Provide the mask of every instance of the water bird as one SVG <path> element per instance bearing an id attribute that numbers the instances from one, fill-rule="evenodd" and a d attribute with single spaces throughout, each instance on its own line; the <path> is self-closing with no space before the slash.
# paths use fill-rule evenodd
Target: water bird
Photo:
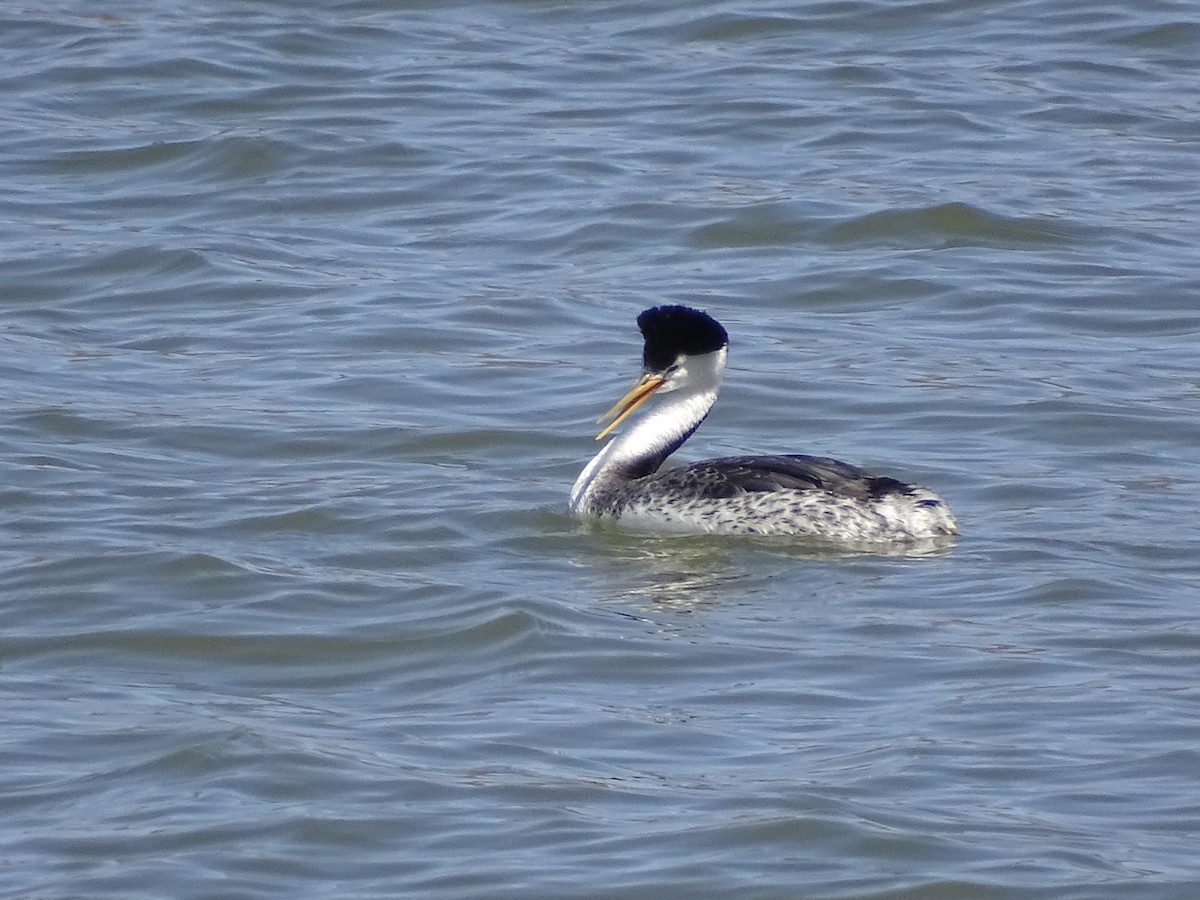
<path id="1" fill-rule="evenodd" d="M 632 388 L 597 421 L 603 426 L 595 440 L 606 438 L 636 412 L 646 408 L 628 429 L 608 442 L 584 467 L 571 491 L 569 505 L 575 515 L 653 530 L 724 534 L 787 534 L 847 545 L 909 544 L 958 534 L 958 524 L 944 501 L 930 490 L 869 472 L 836 459 L 805 455 L 734 456 L 701 461 L 666 469 L 659 468 L 700 426 L 717 398 L 726 365 L 729 340 L 725 328 L 705 312 L 685 306 L 667 305 L 646 309 L 636 320 L 644 339 L 643 370 Z"/>

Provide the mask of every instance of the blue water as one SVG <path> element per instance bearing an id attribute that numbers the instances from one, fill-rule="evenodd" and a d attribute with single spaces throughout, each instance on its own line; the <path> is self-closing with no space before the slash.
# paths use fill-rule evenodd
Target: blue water
<path id="1" fill-rule="evenodd" d="M 792 897 L 908 900 L 1192 898 L 1200 881 L 1199 462 L 1200 15 L 1191 3 L 495 3 L 433 4 L 137 3 L 116 9 L 62 0 L 0 11 L 0 692 L 6 713 L 0 752 L 0 895 L 7 897 Z M 782 541 L 655 537 L 588 528 L 565 515 L 567 490 L 594 447 L 595 422 L 639 368 L 638 311 L 665 301 L 704 306 L 731 331 L 730 369 L 719 405 L 679 457 L 794 451 L 829 455 L 928 486 L 949 500 L 964 533 L 947 551 L 923 557 L 842 554 Z"/>

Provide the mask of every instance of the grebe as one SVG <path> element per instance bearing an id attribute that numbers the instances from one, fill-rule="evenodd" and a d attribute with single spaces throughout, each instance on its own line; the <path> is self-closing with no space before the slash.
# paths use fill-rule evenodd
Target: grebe
<path id="1" fill-rule="evenodd" d="M 727 534 L 789 534 L 852 545 L 914 542 L 958 534 L 957 524 L 944 501 L 927 489 L 876 475 L 834 459 L 802 455 L 739 456 L 707 460 L 661 471 L 660 466 L 702 423 L 717 397 L 727 360 L 728 332 L 707 313 L 680 305 L 649 308 L 636 319 L 644 338 L 643 371 L 631 390 L 597 421 L 605 425 L 595 439 L 604 439 L 653 396 L 660 400 L 627 431 L 610 441 L 584 468 L 571 490 L 570 510 L 583 517 L 618 520 L 623 524 L 658 530 Z"/>

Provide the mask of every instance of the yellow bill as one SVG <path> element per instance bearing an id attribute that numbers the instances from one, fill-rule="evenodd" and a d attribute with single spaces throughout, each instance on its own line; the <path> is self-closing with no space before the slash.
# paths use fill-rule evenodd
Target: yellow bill
<path id="1" fill-rule="evenodd" d="M 660 375 L 645 372 L 623 397 L 598 419 L 599 424 L 608 423 L 594 439 L 600 440 L 609 434 L 648 399 L 666 380 Z"/>

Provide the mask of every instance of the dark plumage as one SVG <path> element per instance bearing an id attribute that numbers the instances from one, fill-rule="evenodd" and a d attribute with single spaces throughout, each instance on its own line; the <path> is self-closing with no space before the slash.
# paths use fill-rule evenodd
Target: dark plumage
<path id="1" fill-rule="evenodd" d="M 682 355 L 694 356 L 714 352 L 728 344 L 728 335 L 724 327 L 704 312 L 680 305 L 666 305 L 645 310 L 637 317 L 637 324 L 644 338 L 643 363 L 647 372 L 664 372 Z"/>
<path id="2" fill-rule="evenodd" d="M 767 455 L 718 458 L 685 465 L 662 472 L 655 480 L 663 486 L 682 487 L 686 484 L 697 496 L 706 499 L 725 499 L 744 493 L 787 491 L 819 491 L 831 496 L 861 502 L 875 501 L 890 494 L 913 496 L 914 487 L 894 478 L 874 475 L 862 469 L 832 458 L 803 455 Z"/>

